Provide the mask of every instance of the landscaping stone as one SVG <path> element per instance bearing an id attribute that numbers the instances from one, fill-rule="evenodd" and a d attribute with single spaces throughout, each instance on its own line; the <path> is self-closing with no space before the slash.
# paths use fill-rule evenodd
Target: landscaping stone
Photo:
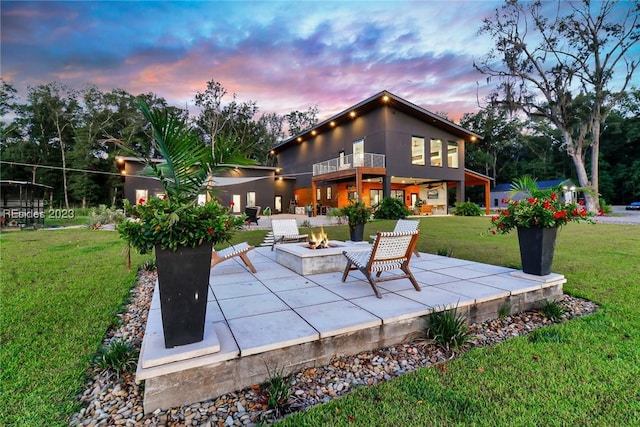
<path id="1" fill-rule="evenodd" d="M 148 426 L 181 425 L 216 426 L 248 426 L 274 423 L 279 413 L 267 407 L 267 395 L 260 385 L 221 396 L 216 399 L 164 411 L 158 410 L 145 416 L 143 408 L 143 385 L 135 383 L 133 374 L 116 375 L 112 372 L 93 367 L 89 374 L 90 378 L 85 391 L 77 397 L 85 406 L 69 420 L 71 426 L 143 425 Z M 348 392 L 358 385 L 374 385 L 420 368 L 445 362 L 461 354 L 465 349 L 446 351 L 425 340 L 401 344 L 373 351 L 368 351 L 346 357 L 337 358 L 327 365 L 308 368 L 290 376 L 291 396 L 289 400 L 290 411 L 299 411 L 321 403 L 325 403 Z M 131 292 L 131 303 L 119 317 L 121 323 L 118 329 L 109 331 L 104 341 L 107 346 L 115 338 L 129 340 L 138 350 L 141 345 L 156 278 L 155 273 L 140 272 L 138 284 Z M 486 321 L 482 323 L 469 325 L 470 332 L 475 336 L 469 347 L 493 345 L 512 337 L 525 335 L 537 328 L 554 323 L 537 312 L 524 312 Z M 597 305 L 589 301 L 564 295 L 560 302 L 565 311 L 562 321 L 591 313 L 597 310 Z"/>

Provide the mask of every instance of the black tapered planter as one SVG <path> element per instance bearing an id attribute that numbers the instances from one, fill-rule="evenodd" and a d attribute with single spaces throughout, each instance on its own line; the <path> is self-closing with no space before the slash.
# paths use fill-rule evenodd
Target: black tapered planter
<path id="1" fill-rule="evenodd" d="M 361 223 L 357 224 L 352 228 L 350 226 L 350 240 L 356 242 L 358 242 L 363 241 L 364 233 L 364 225 L 366 224 Z"/>
<path id="2" fill-rule="evenodd" d="M 203 341 L 211 258 L 213 243 L 207 243 L 195 248 L 180 247 L 175 253 L 169 250 L 163 250 L 156 246 L 156 256 L 162 321 L 166 348 L 195 343 Z"/>
<path id="3" fill-rule="evenodd" d="M 523 272 L 529 274 L 543 276 L 551 273 L 557 232 L 557 228 L 546 228 L 530 227 L 532 228 L 517 227 L 521 258 Z"/>

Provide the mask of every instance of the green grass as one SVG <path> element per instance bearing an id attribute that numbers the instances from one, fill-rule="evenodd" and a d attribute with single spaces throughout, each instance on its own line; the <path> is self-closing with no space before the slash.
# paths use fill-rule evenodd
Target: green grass
<path id="1" fill-rule="evenodd" d="M 433 426 L 473 425 L 482 426 L 511 425 L 596 425 L 611 426 L 640 424 L 640 227 L 632 226 L 571 224 L 559 231 L 553 270 L 567 276 L 566 292 L 601 303 L 601 309 L 595 314 L 544 329 L 534 339 L 516 338 L 492 347 L 474 349 L 447 363 L 444 370 L 439 367 L 425 368 L 378 386 L 362 388 L 343 398 L 288 417 L 279 425 L 292 426 L 390 425 Z M 489 223 L 487 218 L 434 218 L 422 219 L 419 250 L 434 253 L 441 245 L 452 248 L 457 258 L 516 267 L 520 265 L 516 234 L 479 236 Z"/>
<path id="2" fill-rule="evenodd" d="M 492 347 L 475 349 L 446 364 L 446 369 L 426 368 L 374 387 L 362 387 L 347 396 L 284 419 L 281 425 L 416 425 L 640 425 L 640 228 L 636 226 L 571 224 L 559 232 L 553 271 L 567 276 L 566 292 L 598 302 L 602 307 L 596 314 L 546 328 L 531 339 L 517 338 Z M 123 246 L 116 232 L 70 230 L 0 233 L 0 303 L 0 425 L 64 425 L 79 408 L 75 397 L 86 385 L 84 374 L 110 325 L 117 320 L 115 315 L 123 306 L 136 275 L 125 270 Z M 422 219 L 418 249 L 432 253 L 443 247 L 451 249 L 455 257 L 517 268 L 520 264 L 516 233 L 508 235 L 479 235 L 490 225 L 487 217 L 430 217 Z M 232 243 L 245 241 L 258 246 L 266 233 L 265 229 L 237 232 Z M 366 225 L 364 236 L 393 229 L 395 221 L 376 221 Z M 347 226 L 324 227 L 331 239 L 348 240 Z M 136 266 L 144 257 L 136 257 Z"/>
<path id="3" fill-rule="evenodd" d="M 74 397 L 86 387 L 85 373 L 107 330 L 117 321 L 116 314 L 121 310 L 136 279 L 135 272 L 129 273 L 125 267 L 123 245 L 115 232 L 80 230 L 69 230 L 12 232 L 0 234 L 0 255 L 1 259 L 0 280 L 0 385 L 0 425 L 39 426 L 65 425 L 68 418 L 81 407 Z"/>

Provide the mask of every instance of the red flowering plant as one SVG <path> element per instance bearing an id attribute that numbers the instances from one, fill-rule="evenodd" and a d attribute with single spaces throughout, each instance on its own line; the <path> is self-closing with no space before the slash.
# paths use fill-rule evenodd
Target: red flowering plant
<path id="1" fill-rule="evenodd" d="M 591 218 L 592 214 L 581 204 L 565 200 L 562 185 L 546 189 L 540 189 L 535 180 L 529 176 L 525 176 L 514 181 L 511 186 L 510 198 L 502 201 L 507 203 L 507 207 L 499 210 L 496 215 L 491 217 L 491 225 L 489 229 L 492 234 L 500 233 L 505 234 L 517 227 L 536 228 L 553 228 L 560 227 L 570 222 L 593 222 Z M 524 196 L 516 201 L 512 198 L 517 195 Z"/>
<path id="2" fill-rule="evenodd" d="M 151 197 L 143 203 L 133 206 L 125 200 L 125 210 L 131 219 L 120 224 L 117 229 L 123 239 L 142 254 L 151 252 L 155 246 L 165 250 L 177 251 L 179 247 L 195 247 L 208 242 L 216 244 L 230 239 L 234 231 L 240 229 L 244 223 L 245 215 L 235 216 L 231 212 L 233 203 L 228 207 L 223 206 L 213 198 L 203 204 L 198 203 L 199 195 L 207 191 L 206 185 L 214 171 L 223 169 L 222 165 L 217 163 L 215 159 L 223 164 L 255 164 L 235 148 L 238 144 L 231 139 L 216 140 L 215 153 L 204 143 L 198 130 L 188 124 L 186 119 L 168 109 L 151 111 L 146 104 L 140 104 L 141 111 L 148 120 L 154 135 L 152 140 L 153 150 L 163 158 L 161 162 L 133 152 L 138 157 L 145 160 L 146 166 L 140 174 L 159 180 L 164 190 L 164 197 Z"/>

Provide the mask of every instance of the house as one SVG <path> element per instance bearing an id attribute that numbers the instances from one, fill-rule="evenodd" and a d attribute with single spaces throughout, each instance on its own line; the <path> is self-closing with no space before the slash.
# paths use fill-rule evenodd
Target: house
<path id="1" fill-rule="evenodd" d="M 455 188 L 455 200 L 465 201 L 465 185 L 482 185 L 485 189 L 485 207 L 489 209 L 489 177 L 464 169 L 465 144 L 480 140 L 480 136 L 387 91 L 383 91 L 282 142 L 272 150 L 282 170 L 282 176 L 294 178 L 294 198 L 299 205 L 317 206 L 316 213 L 322 213 L 329 208 L 345 206 L 351 200 L 361 200 L 367 205 L 376 205 L 384 197 L 393 197 L 402 201 L 408 209 L 422 204 L 421 213 L 447 213 L 451 203 L 449 189 Z"/>
<path id="2" fill-rule="evenodd" d="M 511 183 L 501 183 L 496 185 L 490 190 L 491 203 L 492 208 L 504 208 L 508 206 L 504 201 L 508 199 L 519 200 L 525 196 L 522 194 L 516 194 L 512 197 L 510 197 L 511 187 Z M 565 201 L 570 202 L 576 202 L 577 200 L 576 185 L 569 179 L 556 179 L 554 180 L 547 180 L 537 181 L 538 187 L 541 189 L 546 189 L 562 185 Z"/>
<path id="3" fill-rule="evenodd" d="M 286 179 L 277 175 L 280 168 L 260 166 L 246 166 L 226 165 L 230 167 L 215 177 L 213 182 L 214 196 L 225 206 L 231 206 L 234 213 L 243 213 L 245 207 L 260 206 L 262 212 L 268 207 L 276 214 L 288 208 L 293 192 L 293 179 Z M 145 164 L 143 159 L 132 157 L 118 157 L 116 160 L 121 174 L 124 178 L 124 197 L 132 204 L 142 203 L 152 196 L 161 196 L 164 190 L 158 179 L 139 175 Z M 154 160 L 160 164 L 162 159 Z M 206 196 L 202 194 L 203 202 Z"/>
<path id="4" fill-rule="evenodd" d="M 421 214 L 446 214 L 454 201 L 450 196 L 450 190 L 454 192 L 456 201 L 465 201 L 465 186 L 484 186 L 485 204 L 488 214 L 490 178 L 464 168 L 465 144 L 480 140 L 480 136 L 387 91 L 383 91 L 286 140 L 274 147 L 271 154 L 276 156 L 279 168 L 236 166 L 216 178 L 217 196 L 224 205 L 233 204 L 234 212 L 243 212 L 246 206 L 270 207 L 273 212 L 305 213 L 305 207 L 315 207 L 312 214 L 325 214 L 328 209 L 345 206 L 352 200 L 360 200 L 369 205 L 377 205 L 385 196 L 400 199 L 409 209 L 419 206 Z M 125 180 L 125 196 L 132 204 L 163 192 L 160 183 L 135 175 L 144 165 L 139 159 L 123 157 L 119 159 Z"/>

